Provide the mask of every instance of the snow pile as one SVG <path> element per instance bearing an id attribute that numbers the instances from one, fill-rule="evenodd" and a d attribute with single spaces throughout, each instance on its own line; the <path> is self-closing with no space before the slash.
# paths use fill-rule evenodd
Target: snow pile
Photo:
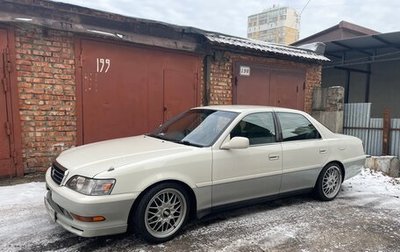
<path id="1" fill-rule="evenodd" d="M 344 182 L 342 186 L 342 192 L 339 194 L 339 198 L 353 198 L 350 204 L 362 206 L 367 205 L 373 208 L 400 209 L 400 178 L 394 178 L 384 175 L 380 172 L 376 172 L 372 170 L 366 169 L 361 172 L 361 174 Z"/>

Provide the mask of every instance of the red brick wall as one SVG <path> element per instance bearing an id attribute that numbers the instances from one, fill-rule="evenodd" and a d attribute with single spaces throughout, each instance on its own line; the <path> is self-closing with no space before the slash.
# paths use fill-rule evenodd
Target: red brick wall
<path id="1" fill-rule="evenodd" d="M 209 105 L 227 105 L 232 104 L 232 62 L 229 58 L 225 58 L 218 61 L 213 61 L 210 68 L 210 84 Z"/>
<path id="2" fill-rule="evenodd" d="M 305 98 L 305 102 L 304 106 L 305 106 L 304 110 L 308 113 L 312 113 L 313 91 L 315 87 L 321 87 L 322 70 L 322 66 L 318 65 L 310 65 L 312 66 L 308 66 L 306 73 L 306 79 Z"/>
<path id="3" fill-rule="evenodd" d="M 16 29 L 16 61 L 17 83 L 19 91 L 19 97 L 22 143 L 22 153 L 25 172 L 31 172 L 45 169 L 62 150 L 76 144 L 75 80 L 75 68 L 73 35 L 69 33 L 28 26 Z"/>
<path id="4" fill-rule="evenodd" d="M 245 61 L 256 62 L 262 64 L 270 65 L 293 68 L 301 68 L 306 70 L 306 85 L 304 107 L 304 111 L 310 113 L 312 109 L 312 95 L 314 87 L 319 87 L 321 84 L 321 65 L 301 63 L 290 61 L 252 56 L 247 56 L 229 53 L 225 53 L 221 59 L 213 61 L 211 65 L 210 92 L 210 105 L 221 104 L 232 104 L 232 92 L 233 70 L 233 65 L 235 61 Z"/>

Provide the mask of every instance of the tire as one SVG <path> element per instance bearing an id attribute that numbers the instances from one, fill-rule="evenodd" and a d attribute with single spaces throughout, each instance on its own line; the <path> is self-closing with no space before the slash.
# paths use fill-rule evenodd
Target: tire
<path id="1" fill-rule="evenodd" d="M 135 212 L 134 213 L 133 223 L 135 232 L 139 235 L 146 241 L 152 243 L 161 243 L 170 240 L 178 234 L 188 219 L 190 208 L 189 196 L 185 189 L 181 185 L 173 183 L 163 183 L 155 186 L 145 193 L 138 204 Z"/>
<path id="2" fill-rule="evenodd" d="M 314 191 L 315 196 L 320 200 L 325 201 L 329 201 L 334 199 L 339 193 L 342 182 L 342 178 L 343 176 L 342 171 L 339 165 L 335 163 L 330 163 L 323 168 L 318 178 Z"/>

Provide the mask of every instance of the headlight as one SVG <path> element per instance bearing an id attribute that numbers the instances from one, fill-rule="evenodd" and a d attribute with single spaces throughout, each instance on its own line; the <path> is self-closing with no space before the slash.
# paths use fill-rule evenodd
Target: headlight
<path id="1" fill-rule="evenodd" d="M 71 189 L 80 193 L 87 195 L 106 195 L 110 194 L 112 190 L 115 183 L 115 179 L 94 179 L 88 178 L 81 176 L 76 176 L 78 175 L 74 176 L 67 182 L 66 186 Z"/>

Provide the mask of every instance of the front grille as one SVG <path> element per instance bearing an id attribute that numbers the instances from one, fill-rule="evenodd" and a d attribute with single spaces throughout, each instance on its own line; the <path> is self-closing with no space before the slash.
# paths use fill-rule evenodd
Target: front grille
<path id="1" fill-rule="evenodd" d="M 52 165 L 51 170 L 51 176 L 54 182 L 60 185 L 64 177 L 64 176 L 66 169 L 56 162 L 55 161 Z"/>

